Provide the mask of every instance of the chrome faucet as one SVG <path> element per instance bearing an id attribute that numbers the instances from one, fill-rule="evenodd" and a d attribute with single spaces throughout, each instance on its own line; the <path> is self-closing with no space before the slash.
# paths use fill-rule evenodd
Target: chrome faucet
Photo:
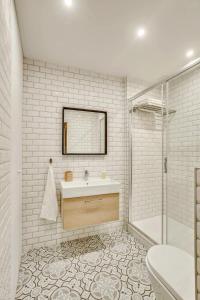
<path id="1" fill-rule="evenodd" d="M 85 170 L 84 175 L 84 180 L 87 181 L 88 181 L 89 175 L 89 174 L 88 170 Z"/>

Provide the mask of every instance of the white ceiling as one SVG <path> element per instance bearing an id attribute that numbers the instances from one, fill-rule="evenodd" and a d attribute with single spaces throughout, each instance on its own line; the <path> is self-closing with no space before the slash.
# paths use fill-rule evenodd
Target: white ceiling
<path id="1" fill-rule="evenodd" d="M 152 83 L 164 76 L 174 72 L 187 63 L 189 59 L 184 56 L 186 51 L 192 47 L 195 51 L 195 58 L 199 55 L 200 49 L 200 0 L 72 0 L 74 4 L 70 8 L 65 5 L 63 0 L 16 0 L 16 5 L 24 53 L 26 57 L 35 58 L 51 62 L 79 67 L 100 72 L 141 79 Z M 136 31 L 139 26 L 145 26 L 147 33 L 143 40 L 136 39 Z"/>

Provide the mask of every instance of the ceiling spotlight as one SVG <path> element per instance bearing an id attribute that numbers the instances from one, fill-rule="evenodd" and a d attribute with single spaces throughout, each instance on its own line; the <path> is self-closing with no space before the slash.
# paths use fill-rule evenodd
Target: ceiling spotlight
<path id="1" fill-rule="evenodd" d="M 146 32 L 145 28 L 142 28 L 142 27 L 137 30 L 137 35 L 139 38 L 143 38 L 145 36 Z"/>
<path id="2" fill-rule="evenodd" d="M 186 56 L 187 58 L 191 58 L 194 54 L 194 50 L 192 49 L 191 49 L 186 52 Z"/>
<path id="3" fill-rule="evenodd" d="M 72 0 L 65 0 L 65 2 L 66 6 L 71 7 L 72 5 Z"/>

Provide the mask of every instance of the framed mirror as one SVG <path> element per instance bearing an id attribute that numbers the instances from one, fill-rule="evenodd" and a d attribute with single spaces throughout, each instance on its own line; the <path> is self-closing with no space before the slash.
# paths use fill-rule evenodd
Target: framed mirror
<path id="1" fill-rule="evenodd" d="M 65 107 L 63 107 L 62 118 L 62 155 L 107 155 L 107 112 L 103 111 L 84 109 Z"/>

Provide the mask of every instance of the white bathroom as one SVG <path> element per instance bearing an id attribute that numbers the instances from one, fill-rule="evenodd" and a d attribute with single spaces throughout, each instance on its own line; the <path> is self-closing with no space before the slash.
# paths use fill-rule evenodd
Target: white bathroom
<path id="1" fill-rule="evenodd" d="M 200 2 L 196 0 L 33 0 L 0 0 L 0 300 L 77 300 L 81 299 L 98 300 L 200 300 L 200 72 Z"/>

